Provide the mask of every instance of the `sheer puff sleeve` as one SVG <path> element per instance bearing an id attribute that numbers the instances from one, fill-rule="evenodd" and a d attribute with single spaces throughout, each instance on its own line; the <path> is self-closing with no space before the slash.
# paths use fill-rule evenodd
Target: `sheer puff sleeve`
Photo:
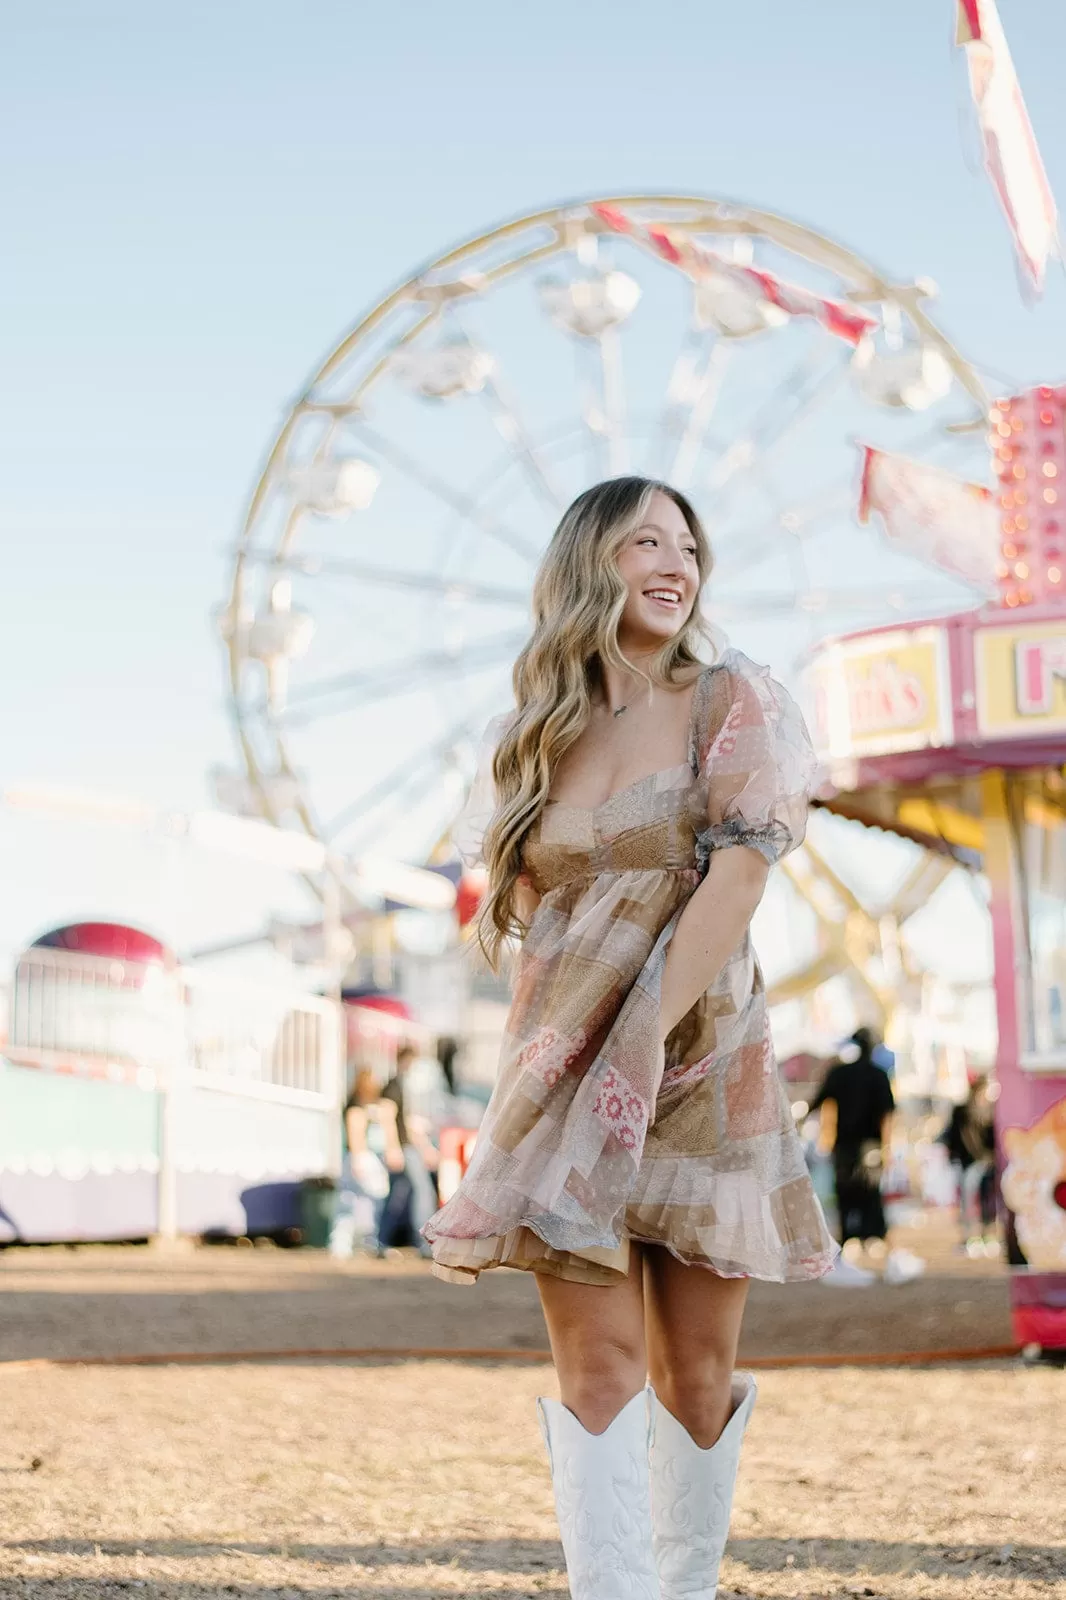
<path id="1" fill-rule="evenodd" d="M 505 713 L 492 719 L 486 729 L 479 746 L 475 776 L 465 803 L 451 830 L 452 840 L 467 868 L 475 868 L 484 865 L 482 851 L 484 836 L 496 809 L 496 793 L 493 772 L 493 763 L 496 749 L 511 714 Z"/>
<path id="2" fill-rule="evenodd" d="M 759 852 L 771 866 L 802 842 L 816 762 L 802 714 L 789 694 L 767 672 L 737 650 L 728 650 L 704 676 L 704 701 L 696 718 L 697 766 L 702 780 L 700 806 L 706 823 L 698 832 L 699 866 L 705 870 L 712 851 L 738 843 Z"/>

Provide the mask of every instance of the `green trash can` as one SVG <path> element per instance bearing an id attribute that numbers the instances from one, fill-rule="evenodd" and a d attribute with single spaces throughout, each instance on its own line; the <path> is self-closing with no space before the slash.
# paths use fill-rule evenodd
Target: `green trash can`
<path id="1" fill-rule="evenodd" d="M 336 1182 L 332 1177 L 319 1176 L 304 1179 L 301 1184 L 300 1195 L 300 1208 L 302 1243 L 304 1247 L 323 1249 L 328 1247 L 335 1209 Z"/>

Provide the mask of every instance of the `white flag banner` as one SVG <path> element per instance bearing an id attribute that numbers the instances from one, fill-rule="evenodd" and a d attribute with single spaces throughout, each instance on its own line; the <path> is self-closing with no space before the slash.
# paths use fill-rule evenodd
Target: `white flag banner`
<path id="1" fill-rule="evenodd" d="M 1030 288 L 1038 294 L 1042 291 L 1049 258 L 1060 254 L 1055 203 L 994 0 L 958 0 L 957 42 L 965 48 L 971 88 L 982 138 L 985 166 L 1010 226 L 1020 267 Z"/>
<path id="2" fill-rule="evenodd" d="M 991 595 L 998 594 L 999 536 L 999 507 L 992 489 L 960 479 L 942 469 L 865 446 L 859 513 L 860 522 L 867 523 L 872 513 L 877 513 L 889 542 L 899 549 L 937 567 Z"/>

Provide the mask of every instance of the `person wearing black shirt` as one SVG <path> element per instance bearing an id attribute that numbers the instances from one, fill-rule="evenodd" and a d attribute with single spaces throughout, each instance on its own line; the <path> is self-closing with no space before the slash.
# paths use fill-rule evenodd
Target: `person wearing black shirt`
<path id="1" fill-rule="evenodd" d="M 880 1191 L 880 1179 L 884 1168 L 895 1102 L 888 1074 L 872 1060 L 877 1041 L 869 1029 L 859 1028 L 841 1052 L 840 1058 L 831 1066 L 810 1108 L 822 1112 L 821 1146 L 832 1154 L 842 1245 L 853 1237 L 862 1241 L 886 1238 L 887 1226 Z"/>
<path id="2" fill-rule="evenodd" d="M 995 1242 L 995 1223 L 996 1219 L 994 1101 L 987 1076 L 979 1076 L 971 1083 L 966 1102 L 953 1108 L 949 1122 L 937 1141 L 946 1147 L 949 1158 L 958 1173 L 960 1217 L 967 1246 Z"/>
<path id="3" fill-rule="evenodd" d="M 432 1214 L 438 1203 L 433 1173 L 436 1167 L 437 1155 L 425 1126 L 425 1118 L 408 1112 L 406 1104 L 405 1079 L 418 1054 L 410 1044 L 403 1044 L 397 1052 L 395 1072 L 381 1091 L 381 1100 L 395 1108 L 395 1125 L 398 1142 L 403 1152 L 402 1170 L 390 1172 L 390 1187 L 379 1226 L 379 1254 L 385 1254 L 398 1243 L 413 1243 L 428 1257 L 429 1247 L 421 1238 L 421 1226 Z"/>

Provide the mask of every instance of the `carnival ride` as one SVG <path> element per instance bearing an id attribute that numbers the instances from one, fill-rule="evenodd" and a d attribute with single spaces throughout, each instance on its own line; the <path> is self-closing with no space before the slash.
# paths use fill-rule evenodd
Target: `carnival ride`
<path id="1" fill-rule="evenodd" d="M 1015 1327 L 1020 1344 L 1066 1349 L 1066 611 L 1066 568 L 1062 494 L 1066 472 L 1066 388 L 1043 387 L 995 402 L 990 411 L 989 441 L 999 489 L 986 492 L 997 528 L 996 597 L 977 610 L 823 641 L 813 654 L 809 672 L 815 741 L 827 769 L 819 803 L 832 812 L 913 839 L 927 851 L 925 868 L 936 878 L 951 862 L 983 866 L 990 889 L 998 1030 L 996 1115 Z M 930 523 L 930 549 L 940 529 Z"/>

